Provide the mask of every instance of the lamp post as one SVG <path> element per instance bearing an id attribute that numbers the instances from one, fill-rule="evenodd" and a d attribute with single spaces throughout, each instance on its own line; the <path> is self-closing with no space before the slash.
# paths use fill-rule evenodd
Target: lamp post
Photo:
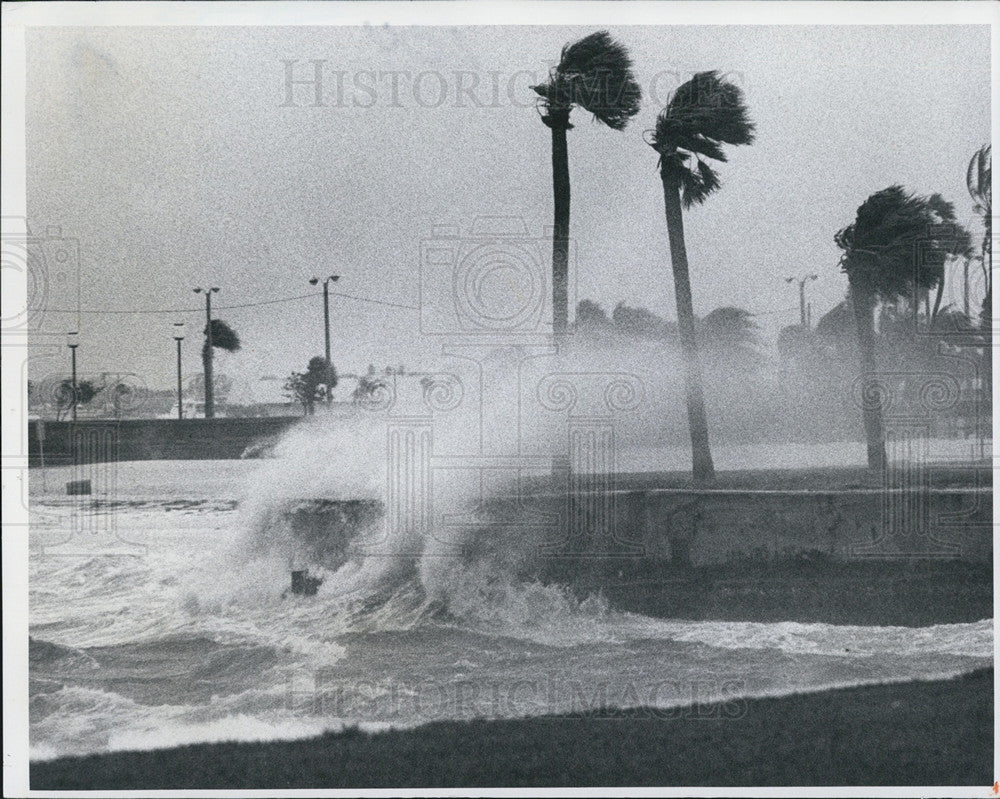
<path id="1" fill-rule="evenodd" d="M 177 360 L 177 390 L 178 412 L 178 420 L 183 419 L 182 380 L 182 342 L 185 336 L 185 323 L 178 322 L 173 324 L 174 331 L 173 336 L 176 342 Z"/>
<path id="2" fill-rule="evenodd" d="M 795 277 L 786 277 L 786 283 L 793 283 L 798 282 L 799 286 L 800 314 L 800 324 L 803 329 L 808 329 L 810 324 L 807 315 L 805 293 L 805 286 L 807 282 L 817 280 L 819 275 L 811 274 L 800 279 Z"/>
<path id="3" fill-rule="evenodd" d="M 204 293 L 206 301 L 206 347 L 204 358 L 205 385 L 204 389 L 205 419 L 214 418 L 213 362 L 213 356 L 211 304 L 211 295 L 220 291 L 219 287 L 203 288 L 199 287 L 192 290 L 196 293 Z"/>
<path id="4" fill-rule="evenodd" d="M 328 370 L 332 362 L 331 357 L 330 334 L 329 299 L 329 284 L 339 280 L 340 275 L 331 275 L 322 281 L 323 287 L 324 321 L 325 360 Z M 326 399 L 328 406 L 332 401 L 332 393 L 327 383 Z M 314 277 L 309 280 L 310 284 L 315 286 L 320 282 L 319 278 Z"/>
<path id="5" fill-rule="evenodd" d="M 78 346 L 78 331 L 72 331 L 67 334 L 67 345 L 71 352 L 71 362 L 72 410 L 72 418 L 73 422 L 77 422 L 78 385 L 77 387 L 77 369 L 76 350 Z"/>

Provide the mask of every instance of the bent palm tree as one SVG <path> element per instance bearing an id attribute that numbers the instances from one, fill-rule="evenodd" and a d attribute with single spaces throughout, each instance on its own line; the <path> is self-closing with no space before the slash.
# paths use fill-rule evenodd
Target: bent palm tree
<path id="1" fill-rule="evenodd" d="M 844 252 L 840 263 L 849 280 L 849 293 L 857 332 L 862 375 L 862 411 L 867 444 L 869 469 L 883 471 L 887 463 L 881 405 L 883 393 L 876 376 L 874 312 L 879 301 L 893 302 L 909 295 L 915 306 L 921 293 L 929 291 L 943 281 L 945 259 L 962 252 L 968 247 L 968 233 L 956 224 L 952 205 L 936 194 L 929 197 L 908 194 L 898 184 L 872 194 L 858 209 L 855 221 L 835 235 L 835 242 Z"/>
<path id="2" fill-rule="evenodd" d="M 715 478 L 709 442 L 697 342 L 689 270 L 684 237 L 681 199 L 686 208 L 702 203 L 720 184 L 717 174 L 702 158 L 727 161 L 722 144 L 740 145 L 753 143 L 754 124 L 749 120 L 741 89 L 719 78 L 716 71 L 707 71 L 696 75 L 678 88 L 659 116 L 650 144 L 660 155 L 659 166 L 664 195 L 665 213 L 670 245 L 681 345 L 684 358 L 689 427 L 692 443 L 693 475 L 695 482 L 709 482 Z"/>
<path id="3" fill-rule="evenodd" d="M 974 202 L 974 211 L 983 217 L 984 235 L 981 246 L 981 266 L 984 280 L 985 294 L 983 305 L 984 313 L 990 306 L 991 295 L 992 217 L 992 192 L 991 145 L 985 145 L 974 154 L 970 161 L 966 176 L 968 191 Z"/>
<path id="4" fill-rule="evenodd" d="M 205 378 L 205 412 L 206 418 L 212 418 L 214 414 L 213 350 L 217 348 L 230 352 L 237 352 L 242 346 L 238 335 L 225 321 L 218 319 L 212 319 L 210 324 L 206 324 L 204 331 L 205 338 L 202 349 L 202 359 Z"/>
<path id="5" fill-rule="evenodd" d="M 984 283 L 984 295 L 980 306 L 979 321 L 980 330 L 985 339 L 981 360 L 981 367 L 984 380 L 985 396 L 992 397 L 992 349 L 990 345 L 992 321 L 992 192 L 991 145 L 984 145 L 971 159 L 967 173 L 967 184 L 969 192 L 975 203 L 974 210 L 983 217 L 984 235 L 981 246 L 980 261 Z"/>
<path id="6" fill-rule="evenodd" d="M 593 114 L 596 119 L 615 130 L 622 130 L 639 110 L 641 90 L 632 73 L 632 62 L 625 47 L 617 42 L 605 31 L 599 31 L 564 47 L 558 65 L 552 70 L 546 83 L 531 87 L 539 96 L 543 122 L 551 129 L 554 203 L 553 254 L 552 260 L 553 331 L 558 337 L 566 333 L 568 322 L 568 278 L 570 203 L 570 181 L 568 159 L 567 130 L 573 127 L 569 120 L 573 106 L 579 106 Z"/>

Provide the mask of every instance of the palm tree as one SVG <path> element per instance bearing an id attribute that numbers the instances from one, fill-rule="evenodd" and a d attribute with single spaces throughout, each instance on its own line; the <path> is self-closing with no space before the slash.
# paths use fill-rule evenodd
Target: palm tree
<path id="1" fill-rule="evenodd" d="M 882 471 L 887 463 L 879 389 L 876 378 L 874 312 L 879 301 L 894 302 L 910 295 L 914 306 L 918 306 L 918 298 L 944 280 L 944 261 L 967 246 L 967 233 L 955 224 L 954 208 L 937 194 L 927 197 L 909 194 L 896 184 L 873 194 L 858 208 L 855 221 L 835 234 L 835 242 L 844 252 L 839 263 L 849 280 L 849 294 L 857 332 L 863 382 L 863 415 L 870 469 Z"/>
<path id="2" fill-rule="evenodd" d="M 596 119 L 615 130 L 622 130 L 640 108 L 641 90 L 631 70 L 632 62 L 625 47 L 617 42 L 604 30 L 563 47 L 559 63 L 551 72 L 546 83 L 531 87 L 538 94 L 542 121 L 551 129 L 554 203 L 553 254 L 552 260 L 553 331 L 558 337 L 566 333 L 568 322 L 568 279 L 570 200 L 570 183 L 567 140 L 567 131 L 573 127 L 569 120 L 573 106 L 579 106 L 593 114 Z"/>
<path id="3" fill-rule="evenodd" d="M 213 350 L 217 348 L 230 352 L 235 352 L 240 349 L 241 343 L 238 335 L 225 321 L 218 319 L 211 319 L 210 326 L 206 325 L 204 329 L 205 338 L 202 349 L 202 358 L 205 377 L 205 414 L 206 418 L 214 417 L 214 385 L 212 369 Z"/>
<path id="4" fill-rule="evenodd" d="M 726 371 L 741 373 L 759 366 L 762 359 L 760 350 L 759 327 L 750 312 L 742 308 L 727 306 L 717 308 L 701 319 L 697 331 L 699 343 L 716 363 L 725 367 Z"/>
<path id="5" fill-rule="evenodd" d="M 670 243 L 680 337 L 685 364 L 685 376 L 689 426 L 692 443 L 693 477 L 696 482 L 711 482 L 715 477 L 710 449 L 695 329 L 695 321 L 683 226 L 681 203 L 687 208 L 701 203 L 720 186 L 717 174 L 702 158 L 726 161 L 721 144 L 741 145 L 753 142 L 754 125 L 749 119 L 742 92 L 738 87 L 720 78 L 716 71 L 699 73 L 678 88 L 659 116 L 650 144 L 660 155 L 659 166 L 664 195 L 666 221 Z"/>
<path id="6" fill-rule="evenodd" d="M 970 161 L 966 177 L 968 190 L 975 204 L 974 211 L 983 217 L 984 235 L 981 246 L 981 266 L 984 280 L 985 294 L 982 306 L 984 326 L 988 326 L 988 310 L 991 306 L 992 273 L 991 269 L 992 237 L 991 145 L 985 145 L 974 154 Z"/>
<path id="7" fill-rule="evenodd" d="M 575 315 L 575 329 L 580 330 L 592 331 L 599 329 L 607 329 L 610 325 L 610 320 L 606 312 L 600 304 L 591 300 L 585 299 L 578 302 Z"/>

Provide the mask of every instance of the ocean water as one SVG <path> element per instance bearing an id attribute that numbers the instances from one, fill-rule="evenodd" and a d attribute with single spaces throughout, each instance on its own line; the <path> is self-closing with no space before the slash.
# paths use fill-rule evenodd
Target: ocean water
<path id="1" fill-rule="evenodd" d="M 345 552 L 318 559 L 285 521 L 285 510 L 302 500 L 379 498 L 384 459 L 376 429 L 326 431 L 313 427 L 292 431 L 271 460 L 232 462 L 157 462 L 118 464 L 105 475 L 96 496 L 77 499 L 60 494 L 71 470 L 50 469 L 42 481 L 32 472 L 29 588 L 31 752 L 33 759 L 123 749 L 153 748 L 200 741 L 300 737 L 353 724 L 369 729 L 409 726 L 444 718 L 514 717 L 643 705 L 665 714 L 740 716 L 745 698 L 868 683 L 949 676 L 992 663 L 992 620 L 919 628 L 656 619 L 614 610 L 600 595 L 580 599 L 559 585 L 541 585 L 522 576 L 538 544 L 515 526 L 484 546 L 471 526 L 464 540 L 447 540 L 408 524 L 387 532 L 381 524 L 358 525 Z M 324 581 L 313 597 L 287 596 L 290 566 L 307 566 Z M 698 704 L 713 700 L 727 700 L 713 709 Z"/>

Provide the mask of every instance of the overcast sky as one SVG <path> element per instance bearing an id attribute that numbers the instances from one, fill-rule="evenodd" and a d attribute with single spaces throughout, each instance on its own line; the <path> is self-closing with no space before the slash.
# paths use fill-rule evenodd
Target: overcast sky
<path id="1" fill-rule="evenodd" d="M 522 217 L 531 243 L 540 240 L 552 214 L 550 139 L 526 87 L 542 79 L 563 44 L 594 28 L 324 28 L 35 28 L 27 34 L 27 173 L 29 225 L 37 236 L 53 225 L 80 242 L 80 306 L 87 311 L 151 311 L 204 308 L 191 287 L 218 284 L 217 307 L 308 295 L 310 276 L 340 273 L 339 291 L 400 306 L 333 298 L 333 357 L 341 371 L 403 363 L 414 369 L 437 343 L 419 334 L 421 244 L 438 224 L 468 229 L 479 215 Z M 673 318 L 674 299 L 656 156 L 641 138 L 672 89 L 696 71 L 719 68 L 742 86 L 758 132 L 755 145 L 731 149 L 720 192 L 685 216 L 696 313 L 734 304 L 756 312 L 767 335 L 797 320 L 797 292 L 783 281 L 790 274 L 818 273 L 811 292 L 817 318 L 842 298 L 845 287 L 832 237 L 868 195 L 895 182 L 919 193 L 939 192 L 957 205 L 959 218 L 979 233 L 963 178 L 970 155 L 990 137 L 989 28 L 909 27 L 621 27 L 610 32 L 629 47 L 644 94 L 643 109 L 624 132 L 610 131 L 576 109 L 569 137 L 573 237 L 577 255 L 577 297 L 595 299 L 610 310 L 619 300 Z M 204 316 L 191 313 L 85 313 L 81 318 L 81 372 L 137 372 L 152 387 L 170 387 L 174 368 L 171 323 L 184 320 L 195 339 Z M 246 351 L 220 360 L 222 370 L 250 376 L 285 375 L 322 351 L 322 302 L 316 297 L 216 312 L 241 334 Z M 298 85 L 286 104 L 286 59 L 296 79 L 310 79 L 320 59 L 326 105 L 314 108 L 314 87 Z M 45 301 L 51 311 L 73 307 L 72 281 L 51 281 Z M 60 333 L 66 323 L 46 312 L 44 329 Z M 185 372 L 200 371 L 191 345 Z"/>

